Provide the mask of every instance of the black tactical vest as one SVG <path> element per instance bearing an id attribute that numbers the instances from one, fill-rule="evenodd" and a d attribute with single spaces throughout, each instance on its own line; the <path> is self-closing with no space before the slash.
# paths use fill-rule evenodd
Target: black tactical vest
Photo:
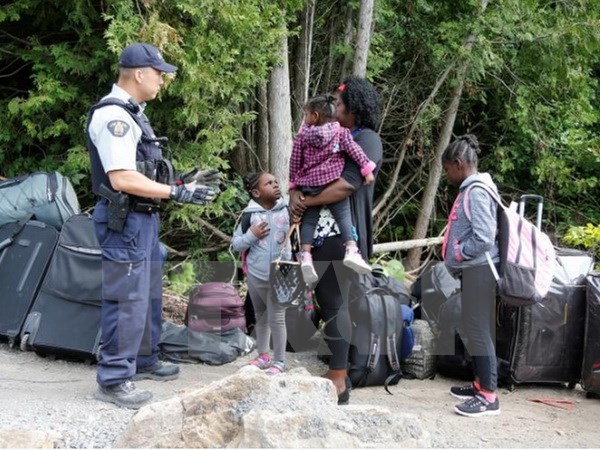
<path id="1" fill-rule="evenodd" d="M 90 157 L 91 167 L 92 190 L 97 196 L 100 185 L 104 183 L 107 187 L 111 186 L 107 175 L 104 170 L 96 147 L 92 141 L 89 134 L 89 126 L 93 112 L 102 107 L 110 105 L 115 105 L 121 107 L 127 111 L 142 131 L 142 136 L 137 146 L 136 155 L 136 161 L 155 161 L 162 160 L 162 153 L 161 148 L 151 127 L 148 119 L 144 114 L 138 115 L 140 107 L 136 104 L 130 102 L 128 103 L 116 98 L 107 98 L 92 106 L 88 114 L 86 129 L 87 141 L 87 146 Z"/>

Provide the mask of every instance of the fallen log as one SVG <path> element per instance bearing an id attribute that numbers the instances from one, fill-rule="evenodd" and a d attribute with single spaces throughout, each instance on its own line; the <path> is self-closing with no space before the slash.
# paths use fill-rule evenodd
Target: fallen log
<path id="1" fill-rule="evenodd" d="M 377 244 L 374 244 L 373 249 L 373 253 L 382 253 L 386 252 L 402 250 L 406 250 L 419 247 L 427 247 L 441 244 L 443 241 L 443 237 L 434 237 L 432 238 L 410 240 Z"/>

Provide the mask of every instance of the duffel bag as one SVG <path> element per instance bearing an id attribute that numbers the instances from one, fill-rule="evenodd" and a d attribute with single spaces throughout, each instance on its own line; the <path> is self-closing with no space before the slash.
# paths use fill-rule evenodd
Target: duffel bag
<path id="1" fill-rule="evenodd" d="M 75 192 L 68 178 L 57 172 L 34 172 L 0 182 L 0 226 L 6 223 L 17 221 L 28 214 L 32 214 L 36 220 L 52 226 L 60 230 L 63 224 L 69 217 L 80 213 L 79 203 Z"/>
<path id="2" fill-rule="evenodd" d="M 188 307 L 186 312 L 185 323 L 190 330 L 198 332 L 219 332 L 238 328 L 245 332 L 246 330 L 246 321 L 244 309 L 244 302 L 236 289 L 231 283 L 221 282 L 208 282 L 198 285 L 192 289 L 189 295 Z"/>

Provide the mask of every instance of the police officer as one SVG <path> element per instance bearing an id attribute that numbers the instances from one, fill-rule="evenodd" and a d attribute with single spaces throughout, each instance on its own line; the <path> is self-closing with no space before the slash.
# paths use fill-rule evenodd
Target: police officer
<path id="1" fill-rule="evenodd" d="M 87 129 L 87 143 L 90 156 L 93 193 L 100 196 L 93 213 L 96 232 L 103 253 L 102 315 L 101 319 L 102 341 L 97 368 L 97 399 L 136 410 L 151 400 L 152 392 L 137 388 L 131 380 L 173 380 L 179 376 L 179 367 L 175 364 L 160 362 L 157 356 L 162 312 L 162 267 L 163 257 L 158 239 L 160 199 L 170 199 L 178 202 L 203 205 L 213 200 L 217 192 L 213 187 L 198 183 L 203 180 L 202 176 L 171 184 L 166 180 L 152 179 L 157 170 L 146 170 L 163 161 L 160 144 L 143 112 L 146 102 L 155 99 L 164 83 L 163 74 L 177 71 L 175 66 L 166 63 L 156 47 L 144 43 L 135 43 L 125 48 L 120 56 L 118 81 L 113 86 L 112 91 L 90 110 Z"/>

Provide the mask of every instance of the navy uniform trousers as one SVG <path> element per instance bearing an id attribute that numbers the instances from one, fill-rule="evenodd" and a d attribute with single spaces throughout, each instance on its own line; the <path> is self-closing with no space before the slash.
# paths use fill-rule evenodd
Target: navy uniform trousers
<path id="1" fill-rule="evenodd" d="M 119 384 L 129 379 L 136 373 L 137 369 L 151 366 L 158 362 L 158 346 L 160 338 L 162 309 L 162 266 L 164 259 L 164 251 L 158 241 L 159 221 L 159 213 L 147 213 L 129 212 L 122 232 L 111 231 L 107 226 L 107 204 L 105 200 L 99 200 L 93 212 L 96 234 L 103 254 L 102 285 L 101 340 L 100 357 L 97 368 L 97 383 L 103 386 Z"/>

